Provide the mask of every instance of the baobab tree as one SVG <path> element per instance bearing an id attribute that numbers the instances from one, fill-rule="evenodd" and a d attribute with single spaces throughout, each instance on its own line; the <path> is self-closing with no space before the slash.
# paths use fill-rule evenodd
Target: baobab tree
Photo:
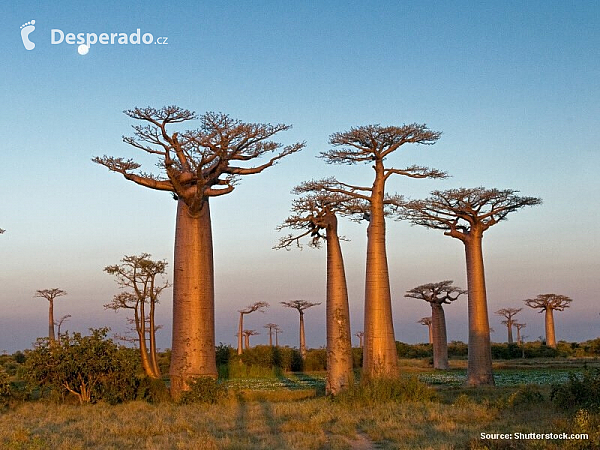
<path id="1" fill-rule="evenodd" d="M 523 309 L 521 308 L 504 308 L 495 312 L 495 314 L 499 315 L 505 318 L 501 323 L 507 326 L 508 332 L 508 344 L 513 344 L 513 337 L 512 328 L 515 323 L 514 316 Z"/>
<path id="2" fill-rule="evenodd" d="M 336 214 L 352 214 L 357 201 L 344 195 L 312 190 L 315 182 L 309 182 L 296 187 L 293 192 L 297 194 L 307 193 L 293 201 L 292 213 L 278 229 L 288 228 L 298 231 L 282 238 L 276 248 L 288 248 L 294 243 L 300 246 L 301 239 L 308 237 L 310 247 L 319 248 L 323 240 L 326 244 L 327 260 L 326 295 L 327 372 L 326 389 L 327 394 L 336 395 L 353 385 L 354 379 L 349 307 L 347 286 L 343 259 L 338 232 L 338 222 Z"/>
<path id="3" fill-rule="evenodd" d="M 433 342 L 432 317 L 430 316 L 426 317 L 423 317 L 416 322 L 419 323 L 423 325 L 428 327 L 428 342 L 429 344 L 433 344 Z"/>
<path id="4" fill-rule="evenodd" d="M 256 311 L 264 312 L 264 308 L 269 307 L 269 303 L 260 301 L 246 307 L 245 309 L 239 310 L 240 316 L 238 330 L 238 345 L 237 354 L 241 355 L 243 351 L 242 347 L 243 347 L 242 343 L 243 327 L 243 319 L 244 315 L 246 315 Z"/>
<path id="5" fill-rule="evenodd" d="M 273 345 L 273 341 L 272 339 L 273 333 L 278 327 L 278 325 L 274 323 L 269 323 L 263 326 L 265 327 L 262 328 L 265 328 L 269 330 L 269 346 L 272 347 Z"/>
<path id="6" fill-rule="evenodd" d="M 309 302 L 305 300 L 295 300 L 287 302 L 279 302 L 286 307 L 292 308 L 297 310 L 299 314 L 299 339 L 300 351 L 303 361 L 306 357 L 306 345 L 305 341 L 304 318 L 304 311 L 309 308 L 320 305 L 320 302 L 317 303 Z"/>
<path id="7" fill-rule="evenodd" d="M 513 322 L 513 324 L 515 327 L 517 331 L 517 343 L 518 345 L 522 345 L 523 341 L 522 343 L 521 329 L 526 327 L 526 323 L 523 323 Z"/>
<path id="8" fill-rule="evenodd" d="M 405 297 L 423 300 L 430 304 L 432 311 L 430 327 L 430 341 L 433 345 L 433 359 L 434 369 L 438 369 L 445 370 L 449 369 L 448 359 L 447 338 L 445 315 L 443 308 L 443 304 L 448 304 L 457 300 L 459 296 L 468 292 L 452 285 L 452 280 L 446 280 L 440 282 L 421 285 L 411 289 L 406 292 Z"/>
<path id="9" fill-rule="evenodd" d="M 167 261 L 163 260 L 157 261 L 151 259 L 151 255 L 146 252 L 140 255 L 124 256 L 120 264 L 112 265 L 104 267 L 105 272 L 116 277 L 117 284 L 122 291 L 114 296 L 111 302 L 103 306 L 107 309 L 117 311 L 123 309 L 133 311 L 133 317 L 131 322 L 136 333 L 136 342 L 139 348 L 142 366 L 147 376 L 158 379 L 161 375 L 157 360 L 156 331 L 155 312 L 161 293 L 170 286 L 168 282 L 160 279 L 166 274 Z"/>
<path id="10" fill-rule="evenodd" d="M 322 152 L 321 156 L 327 163 L 352 165 L 358 163 L 371 165 L 374 171 L 374 178 L 371 186 L 351 185 L 331 179 L 322 186 L 323 190 L 348 196 L 364 202 L 369 206 L 363 217 L 368 220 L 364 320 L 363 376 L 365 380 L 376 378 L 395 378 L 398 374 L 398 361 L 394 334 L 389 277 L 386 250 L 386 236 L 385 213 L 386 205 L 397 204 L 400 197 L 386 194 L 386 183 L 391 176 L 398 175 L 414 178 L 445 178 L 446 173 L 415 165 L 401 169 L 387 166 L 386 158 L 406 144 L 432 145 L 439 139 L 441 133 L 430 130 L 425 125 L 411 124 L 401 126 L 393 126 L 367 125 L 353 128 L 349 131 L 335 133 L 330 136 L 329 142 L 334 148 L 326 152 Z"/>
<path id="11" fill-rule="evenodd" d="M 278 334 L 283 332 L 279 326 L 277 324 L 274 328 L 275 334 L 275 346 L 278 347 Z"/>
<path id="12" fill-rule="evenodd" d="M 355 337 L 356 335 L 359 339 L 359 348 L 363 349 L 363 344 L 364 332 L 362 331 L 358 331 L 360 332 L 355 333 Z"/>
<path id="13" fill-rule="evenodd" d="M 49 339 L 51 342 L 55 341 L 54 318 L 54 300 L 58 297 L 67 295 L 67 292 L 61 289 L 57 288 L 53 288 L 51 289 L 37 290 L 33 298 L 45 298 L 49 303 L 48 334 Z"/>
<path id="14" fill-rule="evenodd" d="M 542 199 L 531 197 L 522 197 L 515 194 L 519 191 L 491 189 L 479 187 L 454 189 L 443 191 L 434 191 L 428 199 L 406 202 L 400 215 L 415 224 L 429 228 L 443 230 L 445 235 L 462 241 L 465 248 L 468 291 L 468 313 L 469 331 L 467 385 L 493 385 L 490 333 L 482 247 L 483 234 L 487 229 L 506 218 L 508 214 L 527 206 L 539 205 Z"/>
<path id="15" fill-rule="evenodd" d="M 72 317 L 70 314 L 69 314 L 61 317 L 55 324 L 57 327 L 57 340 L 60 345 L 61 335 L 61 329 L 63 322 Z"/>
<path id="16" fill-rule="evenodd" d="M 541 294 L 536 297 L 537 298 L 524 300 L 526 305 L 534 309 L 540 309 L 540 313 L 545 312 L 545 321 L 546 345 L 553 348 L 556 348 L 555 328 L 553 314 L 554 311 L 564 311 L 565 308 L 569 307 L 572 300 L 570 297 L 564 295 L 552 294 Z"/>
<path id="17" fill-rule="evenodd" d="M 252 336 L 260 334 L 255 330 L 244 329 L 242 332 L 244 339 L 244 345 L 246 349 L 250 349 L 250 336 Z"/>
<path id="18" fill-rule="evenodd" d="M 289 129 L 290 125 L 277 125 L 240 122 L 224 114 L 210 112 L 200 116 L 200 129 L 180 133 L 170 128 L 197 118 L 194 112 L 174 106 L 158 109 L 147 107 L 124 111 L 127 116 L 143 123 L 134 127 L 134 137 L 124 137 L 124 142 L 151 155 L 157 155 L 161 175 L 136 171 L 142 166 L 133 160 L 108 156 L 94 157 L 93 161 L 121 174 L 128 180 L 147 188 L 170 192 L 177 202 L 174 261 L 173 300 L 172 358 L 170 368 L 171 394 L 176 400 L 188 386 L 188 381 L 199 376 L 217 377 L 214 323 L 214 274 L 212 232 L 209 203 L 210 198 L 225 195 L 233 191 L 240 177 L 260 173 L 284 157 L 303 149 L 304 143 L 298 143 L 284 147 L 279 143 L 270 140 L 275 134 Z M 251 166 L 251 162 L 266 155 L 267 159 Z"/>

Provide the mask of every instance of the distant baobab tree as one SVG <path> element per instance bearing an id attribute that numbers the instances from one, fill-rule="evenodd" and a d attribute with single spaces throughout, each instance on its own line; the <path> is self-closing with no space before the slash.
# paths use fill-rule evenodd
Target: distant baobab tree
<path id="1" fill-rule="evenodd" d="M 170 287 L 169 282 L 159 279 L 165 275 L 167 264 L 165 260 L 156 261 L 151 259 L 151 255 L 146 252 L 140 255 L 124 256 L 120 264 L 112 265 L 104 267 L 105 272 L 116 277 L 117 284 L 122 291 L 115 295 L 110 303 L 103 305 L 107 309 L 117 311 L 121 309 L 129 310 L 133 312 L 132 324 L 137 336 L 136 342 L 140 352 L 142 367 L 148 377 L 158 379 L 161 375 L 157 360 L 156 332 L 157 328 L 155 321 L 156 306 L 159 302 L 159 296 L 166 288 Z"/>
<path id="2" fill-rule="evenodd" d="M 419 323 L 423 325 L 428 327 L 428 342 L 429 344 L 433 344 L 433 342 L 432 317 L 428 316 L 429 317 L 424 317 L 417 321 L 417 323 Z"/>
<path id="3" fill-rule="evenodd" d="M 63 322 L 72 317 L 70 314 L 69 314 L 61 317 L 55 324 L 57 327 L 57 339 L 58 343 L 60 343 L 61 337 L 61 329 Z"/>
<path id="4" fill-rule="evenodd" d="M 292 308 L 297 310 L 299 314 L 299 339 L 300 351 L 302 359 L 305 359 L 307 350 L 306 349 L 305 337 L 304 322 L 304 311 L 310 307 L 317 306 L 321 304 L 320 302 L 316 303 L 309 302 L 305 300 L 295 300 L 287 302 L 279 302 L 286 307 Z"/>
<path id="5" fill-rule="evenodd" d="M 540 309 L 539 313 L 545 312 L 546 345 L 553 348 L 556 348 L 555 328 L 553 314 L 554 311 L 564 311 L 565 308 L 569 307 L 572 300 L 570 297 L 564 295 L 552 294 L 541 294 L 536 297 L 537 298 L 524 300 L 526 305 L 534 309 Z"/>
<path id="6" fill-rule="evenodd" d="M 278 341 L 278 337 L 279 333 L 283 333 L 283 332 L 279 326 L 277 324 L 274 328 L 275 334 L 275 346 L 277 347 L 279 346 Z"/>
<path id="7" fill-rule="evenodd" d="M 310 247 L 319 248 L 325 240 L 327 253 L 326 302 L 327 367 L 326 394 L 336 395 L 354 384 L 352 349 L 347 285 L 338 229 L 337 214 L 353 214 L 350 210 L 357 202 L 348 196 L 313 190 L 313 186 L 320 182 L 306 182 L 294 189 L 294 194 L 306 194 L 293 200 L 291 214 L 278 229 L 287 228 L 298 231 L 282 238 L 276 248 L 288 248 L 294 243 L 299 246 L 302 238 L 308 238 Z"/>
<path id="8" fill-rule="evenodd" d="M 269 303 L 263 301 L 259 301 L 252 304 L 248 306 L 244 309 L 238 311 L 240 314 L 238 330 L 238 343 L 237 354 L 241 355 L 243 351 L 242 347 L 243 347 L 242 343 L 243 327 L 243 319 L 244 315 L 246 315 L 256 311 L 264 312 L 263 309 L 269 307 Z"/>
<path id="9" fill-rule="evenodd" d="M 136 108 L 124 112 L 131 118 L 142 122 L 134 127 L 134 137 L 124 137 L 124 142 L 151 155 L 157 155 L 161 175 L 136 171 L 142 166 L 133 160 L 108 156 L 94 157 L 93 161 L 123 175 L 126 179 L 147 188 L 170 192 L 178 203 L 175 236 L 173 302 L 172 356 L 170 370 L 171 394 L 176 400 L 188 386 L 188 381 L 199 376 L 217 377 L 214 320 L 214 281 L 213 248 L 209 199 L 233 192 L 240 177 L 259 173 L 272 166 L 282 158 L 303 149 L 304 143 L 298 143 L 282 148 L 281 144 L 270 140 L 275 134 L 290 129 L 289 125 L 277 125 L 241 122 L 221 113 L 208 112 L 201 116 L 199 129 L 180 133 L 169 128 L 198 118 L 194 112 L 174 106 L 160 108 Z M 269 154 L 267 159 L 254 165 L 250 162 Z"/>
<path id="10" fill-rule="evenodd" d="M 515 327 L 517 331 L 517 344 L 519 345 L 523 345 L 521 333 L 521 329 L 526 327 L 526 323 L 523 323 L 513 322 L 513 324 Z"/>
<path id="11" fill-rule="evenodd" d="M 242 332 L 244 339 L 244 344 L 246 349 L 250 349 L 250 336 L 252 336 L 260 334 L 255 330 L 244 329 Z"/>
<path id="12" fill-rule="evenodd" d="M 507 338 L 508 340 L 508 344 L 513 344 L 513 338 L 512 327 L 515 323 L 514 316 L 523 309 L 521 308 L 504 308 L 495 312 L 495 314 L 505 317 L 506 320 L 503 320 L 502 323 L 507 326 L 508 334 Z"/>
<path id="13" fill-rule="evenodd" d="M 272 347 L 273 345 L 273 341 L 272 339 L 274 330 L 276 332 L 277 327 L 278 329 L 278 325 L 274 323 L 269 323 L 263 326 L 265 327 L 262 328 L 265 328 L 269 330 L 269 346 Z"/>
<path id="14" fill-rule="evenodd" d="M 322 185 L 322 189 L 328 192 L 340 194 L 365 202 L 368 208 L 363 217 L 368 220 L 364 320 L 363 379 L 397 378 L 399 371 L 393 324 L 390 285 L 386 249 L 385 208 L 391 204 L 397 203 L 399 197 L 386 194 L 385 187 L 390 177 L 397 175 L 415 178 L 446 178 L 446 173 L 424 167 L 412 166 L 401 169 L 390 167 L 385 160 L 405 144 L 417 144 L 432 145 L 439 139 L 441 133 L 429 130 L 425 125 L 410 124 L 399 126 L 368 125 L 353 128 L 348 131 L 335 133 L 330 136 L 329 142 L 334 148 L 326 152 L 322 152 L 321 156 L 327 163 L 353 165 L 358 163 L 370 165 L 374 171 L 374 179 L 370 186 L 351 185 L 332 179 Z"/>
<path id="15" fill-rule="evenodd" d="M 57 288 L 53 288 L 51 289 L 37 290 L 33 298 L 45 298 L 49 303 L 48 336 L 50 341 L 55 341 L 54 318 L 54 300 L 58 297 L 67 295 L 67 292 L 61 289 Z"/>
<path id="16" fill-rule="evenodd" d="M 463 242 L 465 248 L 468 292 L 468 310 L 469 332 L 468 355 L 467 384 L 472 386 L 493 385 L 490 333 L 482 247 L 482 237 L 486 230 L 506 218 L 508 214 L 527 206 L 539 205 L 542 199 L 531 197 L 522 197 L 515 194 L 519 191 L 491 189 L 480 187 L 454 189 L 443 191 L 434 191 L 428 199 L 407 202 L 404 206 L 402 216 L 415 224 L 429 228 L 443 230 L 445 235 L 455 238 Z"/>
<path id="17" fill-rule="evenodd" d="M 355 337 L 356 335 L 359 339 L 359 348 L 363 349 L 363 344 L 364 332 L 362 331 L 358 331 L 360 332 L 355 333 Z"/>
<path id="18" fill-rule="evenodd" d="M 430 304 L 432 311 L 430 330 L 430 341 L 433 345 L 433 359 L 434 369 L 446 370 L 449 369 L 448 358 L 447 337 L 445 315 L 443 308 L 443 304 L 449 304 L 458 299 L 459 296 L 468 292 L 452 285 L 452 280 L 446 280 L 440 282 L 421 285 L 411 289 L 405 293 L 405 297 L 423 300 Z"/>

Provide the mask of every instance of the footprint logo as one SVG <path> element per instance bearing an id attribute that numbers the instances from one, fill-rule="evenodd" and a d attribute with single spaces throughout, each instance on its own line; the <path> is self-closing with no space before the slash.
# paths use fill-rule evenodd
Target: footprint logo
<path id="1" fill-rule="evenodd" d="M 21 35 L 24 46 L 26 50 L 33 50 L 36 44 L 29 40 L 29 36 L 35 29 L 35 20 L 31 20 L 31 21 L 26 23 L 21 26 Z"/>

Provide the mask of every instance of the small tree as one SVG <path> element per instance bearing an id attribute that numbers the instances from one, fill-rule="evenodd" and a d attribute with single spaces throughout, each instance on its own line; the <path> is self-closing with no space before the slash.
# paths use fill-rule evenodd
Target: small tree
<path id="1" fill-rule="evenodd" d="M 309 308 L 315 306 L 320 305 L 320 302 L 316 303 L 309 302 L 305 300 L 295 300 L 288 302 L 279 302 L 286 307 L 292 308 L 297 310 L 299 314 L 299 337 L 300 351 L 303 361 L 306 357 L 306 345 L 305 341 L 304 320 L 304 311 Z"/>
<path id="2" fill-rule="evenodd" d="M 517 331 L 517 344 L 519 345 L 523 345 L 521 333 L 521 329 L 526 327 L 526 323 L 523 323 L 513 322 L 513 324 L 515 327 Z"/>
<path id="3" fill-rule="evenodd" d="M 541 199 L 533 197 L 522 197 L 515 194 L 519 191 L 491 189 L 479 187 L 469 189 L 463 188 L 432 192 L 431 197 L 406 203 L 403 208 L 400 216 L 409 220 L 414 224 L 444 231 L 445 235 L 460 240 L 464 245 L 465 250 L 468 292 L 469 348 L 468 355 L 467 384 L 474 386 L 494 384 L 492 365 L 490 334 L 482 245 L 483 233 L 492 226 L 506 219 L 507 215 L 524 207 L 541 204 Z"/>
<path id="4" fill-rule="evenodd" d="M 273 341 L 272 336 L 273 338 L 273 333 L 278 327 L 278 325 L 274 323 L 268 323 L 263 327 L 269 330 L 269 346 L 272 347 L 273 345 Z"/>
<path id="5" fill-rule="evenodd" d="M 279 333 L 284 333 L 278 325 L 274 327 L 275 335 L 275 346 L 278 347 L 278 337 Z"/>
<path id="6" fill-rule="evenodd" d="M 433 345 L 433 357 L 434 369 L 448 370 L 449 366 L 448 361 L 447 337 L 445 316 L 443 308 L 443 304 L 449 304 L 458 299 L 459 296 L 468 292 L 452 285 L 452 280 L 440 281 L 442 282 L 424 284 L 414 288 L 406 292 L 405 297 L 414 298 L 428 302 L 431 306 L 432 312 L 430 328 L 430 341 Z"/>
<path id="7" fill-rule="evenodd" d="M 570 297 L 556 294 L 541 294 L 536 297 L 537 298 L 524 300 L 526 305 L 534 309 L 540 309 L 540 313 L 545 312 L 546 345 L 553 348 L 556 348 L 555 328 L 553 314 L 554 311 L 564 311 L 565 308 L 569 307 L 572 300 Z"/>
<path id="8" fill-rule="evenodd" d="M 246 349 L 250 349 L 250 336 L 252 336 L 260 334 L 255 330 L 250 330 L 246 329 L 242 331 L 242 332 L 244 339 L 244 344 Z"/>
<path id="9" fill-rule="evenodd" d="M 51 289 L 37 290 L 33 298 L 45 298 L 49 303 L 49 316 L 48 321 L 49 331 L 48 336 L 51 342 L 55 341 L 54 320 L 54 300 L 58 297 L 67 295 L 67 292 L 61 289 L 57 288 L 53 288 Z"/>
<path id="10" fill-rule="evenodd" d="M 430 317 L 424 317 L 417 321 L 417 323 L 419 323 L 423 325 L 428 327 L 428 342 L 429 344 L 433 344 L 433 340 L 432 317 L 428 316 Z"/>
<path id="11" fill-rule="evenodd" d="M 355 333 L 355 337 L 356 335 L 359 339 L 359 348 L 363 349 L 363 344 L 364 332 L 362 331 L 358 331 L 360 332 Z"/>
<path id="12" fill-rule="evenodd" d="M 167 264 L 166 260 L 158 261 L 151 260 L 151 254 L 143 253 L 138 256 L 126 256 L 121 260 L 121 264 L 104 267 L 105 272 L 116 277 L 117 283 L 121 289 L 128 289 L 115 295 L 111 303 L 104 305 L 105 308 L 117 311 L 121 309 L 132 310 L 134 317 L 132 323 L 137 335 L 137 342 L 140 353 L 142 366 L 146 374 L 152 378 L 160 378 L 160 371 L 157 360 L 155 311 L 162 291 L 170 286 L 168 282 L 161 281 L 159 277 L 165 276 Z"/>
<path id="13" fill-rule="evenodd" d="M 242 310 L 237 310 L 240 314 L 238 330 L 237 337 L 238 335 L 238 343 L 237 354 L 241 355 L 243 351 L 242 347 L 243 347 L 242 337 L 245 336 L 243 326 L 243 319 L 244 315 L 246 315 L 256 311 L 264 312 L 263 308 L 269 307 L 269 303 L 261 301 L 248 306 Z"/>
<path id="14" fill-rule="evenodd" d="M 502 324 L 506 325 L 508 330 L 508 334 L 507 338 L 508 340 L 508 344 L 513 344 L 513 339 L 512 328 L 515 323 L 514 316 L 523 309 L 521 308 L 504 308 L 495 312 L 495 314 L 505 317 L 506 320 L 502 320 Z"/>
<path id="15" fill-rule="evenodd" d="M 61 317 L 55 324 L 57 327 L 57 339 L 59 343 L 60 341 L 61 337 L 61 329 L 63 322 L 67 320 L 69 318 L 71 318 L 71 315 L 69 314 Z"/>

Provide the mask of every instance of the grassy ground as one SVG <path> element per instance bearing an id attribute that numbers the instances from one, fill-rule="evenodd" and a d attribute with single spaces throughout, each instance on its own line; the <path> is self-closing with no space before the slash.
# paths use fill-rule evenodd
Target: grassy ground
<path id="1" fill-rule="evenodd" d="M 480 438 L 480 433 L 570 433 L 583 432 L 600 435 L 600 415 L 581 413 L 577 415 L 558 412 L 550 402 L 548 384 L 539 388 L 543 398 L 527 395 L 528 390 L 514 385 L 505 385 L 490 389 L 469 389 L 449 384 L 436 384 L 437 400 L 430 402 L 401 403 L 387 402 L 365 402 L 361 404 L 332 401 L 319 395 L 322 374 L 297 374 L 270 381 L 280 383 L 273 387 L 264 379 L 262 387 L 245 380 L 232 380 L 228 398 L 216 405 L 176 405 L 168 403 L 152 404 L 137 402 L 114 406 L 100 404 L 84 406 L 34 402 L 15 404 L 0 413 L 0 448 L 7 449 L 254 449 L 547 449 L 594 448 L 591 441 L 529 440 L 488 440 Z M 409 366 L 404 362 L 404 371 L 427 375 L 430 371 L 425 363 L 411 361 Z M 517 371 L 519 366 L 496 371 Z M 463 371 L 459 366 L 448 373 Z M 559 366 L 549 372 L 562 371 Z"/>

